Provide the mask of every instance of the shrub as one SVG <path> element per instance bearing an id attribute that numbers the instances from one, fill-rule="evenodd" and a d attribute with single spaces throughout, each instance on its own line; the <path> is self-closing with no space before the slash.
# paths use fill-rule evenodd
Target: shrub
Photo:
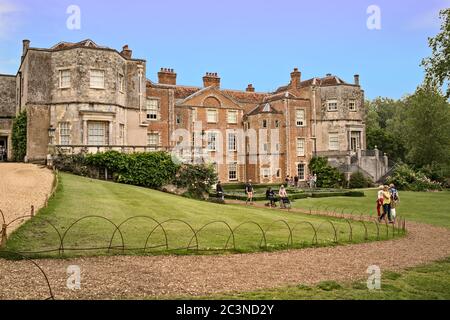
<path id="1" fill-rule="evenodd" d="M 327 159 L 322 157 L 315 157 L 310 160 L 309 167 L 310 171 L 317 175 L 317 182 L 316 186 L 320 188 L 338 188 L 343 186 L 344 178 L 343 174 L 339 172 L 339 170 L 329 165 Z"/>
<path id="2" fill-rule="evenodd" d="M 105 161 L 106 164 L 115 164 L 117 160 L 118 170 L 116 178 L 118 182 L 157 189 L 172 181 L 178 169 L 178 165 L 173 162 L 170 154 L 163 152 L 153 152 L 149 153 L 135 153 L 127 155 L 123 155 L 126 157 L 124 161 L 120 160 L 120 157 L 116 158 L 116 155 L 112 155 L 115 160 Z"/>
<path id="3" fill-rule="evenodd" d="M 367 178 L 359 171 L 358 171 L 351 174 L 349 182 L 349 187 L 353 189 L 364 188 L 366 188 L 370 186 L 370 182 L 368 178 Z"/>
<path id="4" fill-rule="evenodd" d="M 187 188 L 189 195 L 194 198 L 201 199 L 205 198 L 205 194 L 207 194 L 213 184 L 217 182 L 217 175 L 213 166 L 212 165 L 200 164 L 195 165 L 191 164 L 185 164 L 180 167 L 174 181 L 177 187 Z"/>
<path id="5" fill-rule="evenodd" d="M 417 171 L 405 164 L 402 164 L 397 166 L 392 175 L 388 177 L 386 182 L 389 184 L 392 183 L 400 190 L 421 191 L 438 190 L 442 190 L 442 185 L 438 182 L 432 180 L 426 176 L 423 172 Z"/>
<path id="6" fill-rule="evenodd" d="M 123 154 L 115 151 L 108 151 L 108 152 L 84 155 L 83 154 L 75 155 L 58 155 L 54 160 L 55 167 L 60 170 L 65 171 L 84 176 L 88 176 L 92 178 L 99 178 L 99 172 L 107 169 L 109 176 L 112 176 L 115 181 L 128 184 L 153 188 L 157 189 L 168 183 L 172 182 L 176 174 L 179 167 L 172 160 L 170 154 L 163 152 Z"/>
<path id="7" fill-rule="evenodd" d="M 27 135 L 27 116 L 26 111 L 22 111 L 16 118 L 13 123 L 12 132 L 12 143 L 13 161 L 23 162 L 26 155 Z"/>

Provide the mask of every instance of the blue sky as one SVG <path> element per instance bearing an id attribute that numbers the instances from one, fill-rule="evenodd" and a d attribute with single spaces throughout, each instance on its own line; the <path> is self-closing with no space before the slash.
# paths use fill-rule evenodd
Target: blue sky
<path id="1" fill-rule="evenodd" d="M 119 49 L 127 43 L 133 51 L 133 57 L 147 59 L 147 77 L 156 81 L 156 74 L 160 67 L 174 68 L 178 75 L 178 84 L 201 86 L 204 72 L 218 72 L 222 79 L 222 88 L 243 89 L 251 82 L 258 91 L 271 91 L 289 82 L 289 74 L 294 67 L 299 67 L 303 79 L 333 73 L 352 83 L 355 72 L 359 74 L 368 99 L 380 96 L 399 98 L 408 93 L 412 93 L 423 80 L 423 69 L 420 65 L 420 60 L 430 54 L 426 39 L 439 31 L 439 10 L 450 6 L 450 0 L 339 0 L 317 0 L 311 1 L 295 0 L 238 0 L 220 1 L 202 0 L 180 1 L 169 0 L 161 1 L 130 0 L 126 1 L 102 0 L 0 0 L 0 73 L 15 74 L 19 64 L 23 39 L 31 39 L 31 47 L 49 47 L 61 41 L 78 41 L 89 38 L 99 44 Z M 81 11 L 81 29 L 69 30 L 65 24 L 70 15 L 65 12 L 70 5 L 78 5 Z M 370 15 L 366 10 L 371 4 L 380 7 L 381 30 L 368 30 L 366 23 Z"/>

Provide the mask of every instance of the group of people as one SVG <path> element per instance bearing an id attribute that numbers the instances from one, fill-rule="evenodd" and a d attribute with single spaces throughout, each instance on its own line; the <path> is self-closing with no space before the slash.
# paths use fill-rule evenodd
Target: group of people
<path id="1" fill-rule="evenodd" d="M 281 185 L 280 190 L 279 188 L 278 194 L 280 202 L 280 208 L 287 208 L 290 204 L 290 203 L 286 189 L 284 185 Z M 272 207 L 276 207 L 276 203 L 278 199 L 275 194 L 275 191 L 270 187 L 268 187 L 266 191 L 266 198 L 269 202 L 265 205 Z"/>
<path id="2" fill-rule="evenodd" d="M 390 186 L 386 185 L 379 186 L 379 190 L 377 196 L 377 206 L 378 222 L 386 221 L 386 216 L 389 223 L 394 223 L 396 216 L 396 208 L 400 200 L 398 193 L 398 191 L 393 184 L 388 185 Z"/>
<path id="3" fill-rule="evenodd" d="M 285 184 L 287 188 L 287 186 L 298 187 L 296 188 L 300 187 L 299 181 L 300 181 L 299 177 L 298 176 L 290 177 L 288 174 L 285 179 Z M 314 174 L 315 175 L 309 174 L 306 180 L 307 184 L 310 189 L 314 189 L 316 187 L 317 181 L 317 176 L 318 175 Z"/>

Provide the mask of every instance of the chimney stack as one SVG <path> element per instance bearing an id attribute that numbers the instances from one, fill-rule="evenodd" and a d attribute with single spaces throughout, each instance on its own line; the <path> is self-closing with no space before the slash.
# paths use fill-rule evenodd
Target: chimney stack
<path id="1" fill-rule="evenodd" d="M 298 87 L 301 81 L 301 73 L 302 72 L 298 71 L 298 68 L 294 68 L 294 70 L 291 74 L 291 86 L 296 87 Z"/>
<path id="2" fill-rule="evenodd" d="M 174 71 L 173 69 L 165 68 L 161 68 L 159 72 L 158 73 L 158 83 L 162 84 L 175 85 L 176 85 L 176 81 L 177 75 Z"/>
<path id="3" fill-rule="evenodd" d="M 23 41 L 23 45 L 22 60 L 25 57 L 26 53 L 30 46 L 30 40 L 24 39 Z"/>
<path id="4" fill-rule="evenodd" d="M 204 87 L 208 87 L 212 86 L 218 88 L 220 88 L 220 78 L 217 73 L 213 73 L 207 72 L 205 76 L 203 77 L 203 81 Z"/>
<path id="5" fill-rule="evenodd" d="M 124 57 L 128 59 L 131 59 L 132 57 L 132 50 L 130 50 L 128 45 L 124 45 L 122 50 L 120 54 Z"/>
<path id="6" fill-rule="evenodd" d="M 255 92 L 255 89 L 252 84 L 248 84 L 248 87 L 246 88 L 246 92 Z"/>
<path id="7" fill-rule="evenodd" d="M 355 74 L 354 77 L 354 84 L 358 86 L 360 85 L 360 76 L 357 74 Z"/>
<path id="8" fill-rule="evenodd" d="M 327 73 L 326 76 L 327 77 L 331 77 L 333 75 L 331 73 Z"/>

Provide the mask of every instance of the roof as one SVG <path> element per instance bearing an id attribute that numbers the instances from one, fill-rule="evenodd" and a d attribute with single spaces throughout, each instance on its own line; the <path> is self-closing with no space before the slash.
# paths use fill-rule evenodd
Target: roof
<path id="1" fill-rule="evenodd" d="M 106 48 L 108 47 L 103 47 L 98 45 L 93 41 L 89 39 L 87 39 L 76 43 L 68 42 L 60 42 L 52 47 L 50 48 L 53 50 L 57 50 L 71 48 L 81 47 L 98 48 Z"/>
<path id="2" fill-rule="evenodd" d="M 255 115 L 263 113 L 277 114 L 281 114 L 283 113 L 277 110 L 269 103 L 262 103 L 248 113 L 248 116 Z"/>
<path id="3" fill-rule="evenodd" d="M 237 102 L 244 103 L 261 103 L 268 93 L 260 93 L 243 91 L 226 89 L 219 89 L 218 90 L 225 95 L 231 98 Z M 184 99 L 206 88 L 198 87 L 178 85 L 173 85 L 156 83 L 150 80 L 147 80 L 147 85 L 151 87 L 166 89 L 173 89 L 174 91 L 175 99 Z"/>
<path id="4" fill-rule="evenodd" d="M 346 82 L 340 78 L 336 76 L 330 75 L 325 76 L 327 77 L 320 78 L 316 77 L 306 80 L 300 82 L 299 87 L 301 88 L 308 87 L 314 85 L 321 86 L 342 85 L 348 85 L 350 84 Z M 289 89 L 289 83 L 288 85 L 282 86 L 278 88 L 275 92 L 275 93 L 279 93 L 285 91 Z"/>

